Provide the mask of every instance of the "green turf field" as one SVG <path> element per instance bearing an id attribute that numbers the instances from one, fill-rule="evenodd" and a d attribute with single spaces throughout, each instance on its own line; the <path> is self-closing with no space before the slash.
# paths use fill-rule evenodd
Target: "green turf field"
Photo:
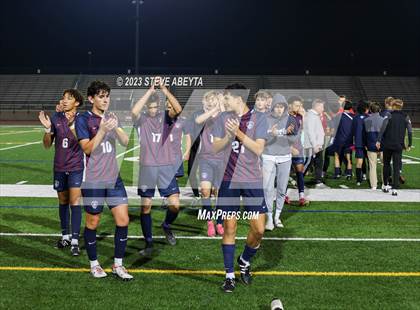
<path id="1" fill-rule="evenodd" d="M 286 309 L 420 309 L 420 203 L 330 202 L 312 202 L 308 208 L 302 209 L 292 206 L 286 206 L 282 215 L 285 228 L 267 233 L 253 264 L 254 282 L 250 287 L 238 284 L 234 294 L 224 294 L 220 289 L 223 276 L 223 261 L 219 239 L 196 239 L 206 235 L 206 224 L 197 220 L 197 209 L 185 203 L 178 219 L 173 226 L 175 234 L 180 237 L 175 247 L 168 246 L 162 238 L 156 239 L 156 252 L 152 258 L 141 257 L 137 252 L 143 247 L 139 219 L 138 200 L 130 200 L 130 215 L 129 238 L 125 263 L 135 277 L 135 281 L 124 283 L 113 278 L 93 279 L 88 273 L 88 260 L 85 252 L 79 257 L 71 257 L 69 252 L 55 249 L 59 224 L 56 198 L 31 198 L 29 192 L 26 198 L 0 197 L 0 287 L 3 293 L 0 299 L 0 309 L 76 309 L 112 309 L 116 308 L 163 309 L 268 309 L 272 297 L 280 297 Z M 29 184 L 51 184 L 53 150 L 45 151 L 39 143 L 5 150 L 1 149 L 40 141 L 43 133 L 38 127 L 0 127 L 0 185 L 25 181 Z M 99 259 L 103 267 L 111 268 L 113 253 L 113 223 L 110 212 L 106 210 L 97 231 L 101 236 L 98 242 Z M 401 189 L 420 188 L 420 164 L 408 163 L 403 168 L 408 181 Z M 132 185 L 136 162 L 124 160 L 122 164 L 122 175 L 127 185 Z M 165 215 L 158 201 L 153 211 L 153 231 L 156 236 L 161 236 L 160 224 Z M 248 226 L 246 222 L 240 221 L 238 227 L 237 255 L 242 251 Z M 355 181 L 333 180 L 327 179 L 327 185 L 337 187 L 342 184 L 352 187 Z M 414 157 L 411 161 L 420 163 L 420 146 L 405 154 Z M 414 147 L 419 144 L 420 132 L 415 130 Z M 123 155 L 121 159 L 135 156 L 135 150 Z M 133 147 L 132 141 L 128 149 Z"/>
<path id="2" fill-rule="evenodd" d="M 28 181 L 24 184 L 52 184 L 52 162 L 54 154 L 54 149 L 45 150 L 41 142 L 43 134 L 43 130 L 39 127 L 16 127 L 0 126 L 0 169 L 2 172 L 0 176 L 0 184 L 13 184 L 23 181 Z M 138 174 L 138 161 L 131 160 L 139 154 L 139 149 L 134 147 L 139 144 L 135 142 L 137 135 L 132 129 L 126 128 L 127 133 L 130 134 L 130 142 L 127 148 L 118 147 L 117 153 L 122 155 L 118 158 L 121 168 L 121 175 L 126 185 L 137 185 L 136 179 Z M 420 188 L 420 178 L 416 176 L 420 175 L 420 131 L 414 131 L 413 148 L 410 152 L 404 152 L 404 163 L 403 175 L 407 178 L 408 182 L 400 187 L 404 189 Z M 355 179 L 347 182 L 344 177 L 338 180 L 327 178 L 326 184 L 333 188 L 339 188 L 341 184 L 351 188 L 356 188 Z M 179 180 L 180 186 L 185 186 L 187 179 L 184 177 Z M 369 188 L 368 183 L 364 182 L 360 188 Z M 330 166 L 330 175 L 332 175 L 333 163 L 332 159 Z M 378 165 L 378 176 L 381 172 L 381 165 Z M 186 171 L 186 165 L 184 167 Z"/>

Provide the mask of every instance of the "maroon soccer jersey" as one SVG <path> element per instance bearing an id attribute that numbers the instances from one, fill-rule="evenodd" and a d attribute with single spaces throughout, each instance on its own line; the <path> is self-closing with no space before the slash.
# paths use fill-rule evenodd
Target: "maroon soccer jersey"
<path id="1" fill-rule="evenodd" d="M 258 182 L 262 180 L 262 175 L 261 162 L 259 156 L 258 156 L 246 147 L 236 138 L 231 143 L 230 148 L 228 145 L 224 150 L 224 159 L 226 168 L 223 179 L 224 181 L 228 181 L 244 183 L 251 182 Z M 243 132 L 250 138 L 254 140 L 259 139 L 266 139 L 268 128 L 266 117 L 263 113 L 250 110 L 240 118 L 233 112 L 223 112 L 217 120 L 212 134 L 216 137 L 223 138 L 226 134 L 225 125 L 228 119 L 236 119 L 240 122 L 239 129 Z"/>
<path id="2" fill-rule="evenodd" d="M 71 130 L 68 125 L 68 120 L 63 112 L 58 112 L 53 115 L 51 119 L 51 129 L 54 136 L 55 142 L 54 171 L 59 172 L 63 172 L 78 171 L 83 170 L 83 152 L 80 147 L 76 138 Z"/>
<path id="3" fill-rule="evenodd" d="M 170 135 L 170 128 L 171 122 L 166 112 L 158 112 L 156 116 L 152 117 L 146 113 L 142 113 L 134 125 L 138 130 L 140 142 L 140 164 L 146 166 L 155 166 L 172 165 L 176 162 L 173 145 L 173 136 Z"/>
<path id="4" fill-rule="evenodd" d="M 217 118 L 219 118 L 220 114 L 215 118 L 211 117 L 205 122 L 203 130 L 201 136 L 199 151 L 199 158 L 207 160 L 223 160 L 225 154 L 222 152 L 215 153 L 213 147 L 214 137 L 213 133 L 214 127 L 217 123 Z"/>
<path id="5" fill-rule="evenodd" d="M 99 145 L 95 148 L 91 154 L 86 156 L 85 181 L 89 183 L 108 182 L 115 182 L 119 174 L 119 169 L 116 157 L 116 134 L 114 130 L 107 133 Z M 93 139 L 96 135 L 99 129 L 102 117 L 91 112 L 90 110 L 76 117 L 76 132 L 78 140 L 89 139 Z"/>

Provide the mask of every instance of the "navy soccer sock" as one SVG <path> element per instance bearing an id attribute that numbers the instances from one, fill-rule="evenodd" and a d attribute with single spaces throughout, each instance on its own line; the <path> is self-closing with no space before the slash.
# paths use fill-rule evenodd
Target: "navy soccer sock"
<path id="1" fill-rule="evenodd" d="M 334 175 L 336 176 L 341 175 L 341 169 L 339 168 L 335 168 L 335 169 Z"/>
<path id="2" fill-rule="evenodd" d="M 234 262 L 235 248 L 235 244 L 222 244 L 222 249 L 224 260 L 224 264 L 226 273 L 233 273 L 234 271 Z"/>
<path id="3" fill-rule="evenodd" d="M 361 183 L 362 181 L 362 168 L 356 168 L 356 176 L 357 182 Z"/>
<path id="4" fill-rule="evenodd" d="M 303 172 L 296 172 L 297 179 L 298 191 L 299 193 L 303 193 L 304 191 L 304 176 Z"/>
<path id="5" fill-rule="evenodd" d="M 62 236 L 65 236 L 69 234 L 69 220 L 70 216 L 69 211 L 69 205 L 67 204 L 59 204 L 59 210 L 60 224 L 61 228 Z"/>
<path id="6" fill-rule="evenodd" d="M 247 245 L 245 245 L 244 250 L 241 256 L 242 260 L 246 262 L 250 262 L 253 256 L 257 253 L 258 247 L 256 248 L 252 248 Z"/>
<path id="7" fill-rule="evenodd" d="M 348 176 L 352 176 L 352 170 L 350 169 L 346 169 L 346 175 Z"/>
<path id="8" fill-rule="evenodd" d="M 178 212 L 174 212 L 170 209 L 172 208 L 168 208 L 167 212 L 166 213 L 165 222 L 164 220 L 164 225 L 168 227 L 168 226 L 174 222 L 178 215 Z"/>
<path id="9" fill-rule="evenodd" d="M 145 239 L 146 244 L 151 244 L 153 240 L 152 237 L 152 221 L 151 214 L 143 214 L 143 212 L 140 216 L 141 226 L 142 232 Z"/>
<path id="10" fill-rule="evenodd" d="M 96 229 L 94 230 L 88 229 L 90 228 L 85 227 L 84 234 L 84 238 L 86 251 L 88 255 L 89 260 L 92 261 L 97 260 L 96 238 Z"/>
<path id="11" fill-rule="evenodd" d="M 114 243 L 114 248 L 115 246 L 114 253 L 114 258 L 118 258 L 122 259 L 124 256 L 126 248 L 128 232 L 128 226 L 116 226 L 115 230 Z"/>
<path id="12" fill-rule="evenodd" d="M 207 212 L 205 213 L 210 212 L 212 211 L 211 202 L 210 198 L 201 198 L 202 206 L 203 210 L 204 210 Z"/>
<path id="13" fill-rule="evenodd" d="M 80 229 L 81 225 L 82 215 L 81 206 L 79 205 L 75 205 L 70 207 L 71 211 L 71 224 L 72 236 L 72 240 L 79 240 Z"/>

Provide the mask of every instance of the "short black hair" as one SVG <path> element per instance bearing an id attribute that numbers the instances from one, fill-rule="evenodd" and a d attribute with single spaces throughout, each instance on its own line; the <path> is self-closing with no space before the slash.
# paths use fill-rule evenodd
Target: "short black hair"
<path id="1" fill-rule="evenodd" d="M 244 103 L 248 102 L 247 101 L 248 93 L 243 90 L 247 90 L 247 89 L 243 84 L 237 83 L 236 83 L 226 86 L 224 93 L 225 95 L 228 94 L 229 94 L 235 97 L 241 97 Z"/>
<path id="2" fill-rule="evenodd" d="M 353 108 L 353 103 L 351 101 L 347 100 L 344 102 L 344 106 L 343 109 L 345 110 L 349 110 Z"/>
<path id="3" fill-rule="evenodd" d="M 368 101 L 362 100 L 360 100 L 357 105 L 357 113 L 362 114 L 363 114 L 369 109 L 369 105 L 370 105 Z"/>
<path id="4" fill-rule="evenodd" d="M 83 105 L 84 99 L 80 92 L 78 90 L 74 89 L 65 89 L 63 92 L 63 97 L 66 94 L 68 94 L 74 98 L 76 102 L 80 103 L 78 107 L 81 107 Z"/>
<path id="5" fill-rule="evenodd" d="M 102 81 L 97 80 L 92 82 L 91 83 L 87 90 L 87 96 L 90 97 L 94 97 L 95 95 L 99 95 L 101 92 L 102 91 L 107 93 L 110 94 L 110 89 L 109 85 Z"/>

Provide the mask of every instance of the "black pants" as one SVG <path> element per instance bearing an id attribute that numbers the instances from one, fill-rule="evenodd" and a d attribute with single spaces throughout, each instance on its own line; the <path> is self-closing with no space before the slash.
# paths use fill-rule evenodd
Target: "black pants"
<path id="1" fill-rule="evenodd" d="M 396 150 L 384 149 L 383 152 L 383 162 L 384 160 L 383 175 L 384 185 L 388 185 L 388 181 L 391 174 L 391 167 L 390 163 L 392 158 L 393 165 L 392 170 L 393 174 L 392 179 L 393 185 L 391 186 L 395 189 L 399 188 L 400 171 L 402 160 L 402 150 Z"/>
<path id="2" fill-rule="evenodd" d="M 200 197 L 200 195 L 198 189 L 199 183 L 197 175 L 197 164 L 194 165 L 194 163 L 198 149 L 200 143 L 200 139 L 198 138 L 192 146 L 190 152 L 190 156 L 188 162 L 188 175 L 191 187 L 195 197 Z"/>
<path id="3" fill-rule="evenodd" d="M 323 163 L 323 152 L 322 150 L 320 151 L 314 155 L 312 155 L 310 160 L 311 160 L 308 166 L 307 171 L 313 164 L 314 168 L 315 175 L 315 181 L 318 185 L 318 183 L 322 183 L 322 179 Z"/>

